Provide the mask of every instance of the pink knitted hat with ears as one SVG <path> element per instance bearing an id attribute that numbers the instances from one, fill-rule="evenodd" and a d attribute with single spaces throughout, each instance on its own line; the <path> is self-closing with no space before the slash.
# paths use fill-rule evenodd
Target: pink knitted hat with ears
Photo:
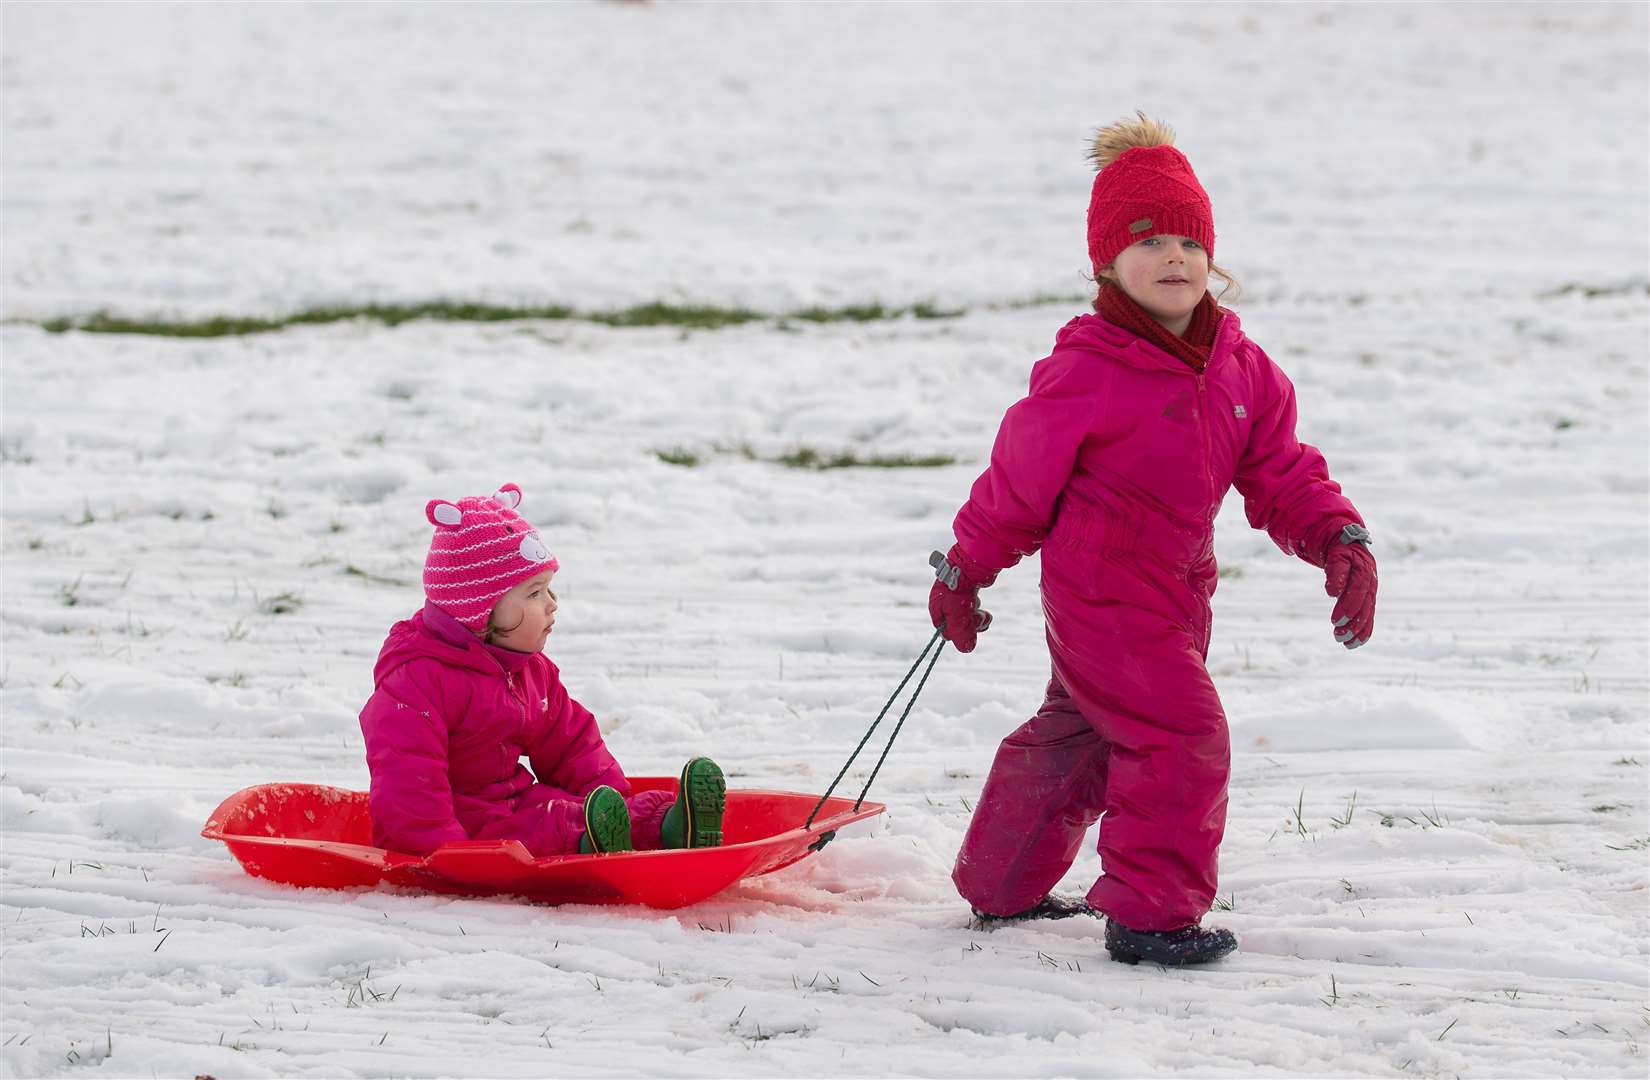
<path id="1" fill-rule="evenodd" d="M 436 527 L 425 563 L 423 581 L 426 598 L 475 633 L 482 634 L 497 600 L 522 581 L 546 571 L 556 571 L 560 567 L 534 528 L 514 511 L 522 499 L 520 487 L 509 482 L 491 496 L 460 498 L 456 503 L 432 499 L 426 506 L 427 519 Z"/>

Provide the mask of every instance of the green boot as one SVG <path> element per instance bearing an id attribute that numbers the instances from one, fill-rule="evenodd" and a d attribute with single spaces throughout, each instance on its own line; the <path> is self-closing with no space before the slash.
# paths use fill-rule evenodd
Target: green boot
<path id="1" fill-rule="evenodd" d="M 580 853 L 627 852 L 633 850 L 629 811 L 623 796 L 610 786 L 602 785 L 591 791 L 585 798 L 583 805 L 585 832 L 579 846 Z"/>
<path id="2" fill-rule="evenodd" d="M 710 758 L 698 757 L 687 762 L 681 774 L 677 799 L 667 812 L 661 825 L 661 843 L 666 848 L 694 848 L 720 846 L 723 841 L 722 825 L 726 800 L 726 784 L 720 768 Z"/>

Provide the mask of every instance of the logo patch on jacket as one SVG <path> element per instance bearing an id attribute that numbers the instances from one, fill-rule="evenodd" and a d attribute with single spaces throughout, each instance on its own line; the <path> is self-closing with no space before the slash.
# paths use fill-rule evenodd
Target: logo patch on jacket
<path id="1" fill-rule="evenodd" d="M 1196 413 L 1190 392 L 1183 392 L 1163 409 L 1162 415 L 1175 424 L 1188 425 L 1194 421 Z"/>
<path id="2" fill-rule="evenodd" d="M 1247 417 L 1245 406 L 1241 404 L 1234 404 L 1233 409 L 1233 414 L 1235 418 L 1242 419 Z"/>

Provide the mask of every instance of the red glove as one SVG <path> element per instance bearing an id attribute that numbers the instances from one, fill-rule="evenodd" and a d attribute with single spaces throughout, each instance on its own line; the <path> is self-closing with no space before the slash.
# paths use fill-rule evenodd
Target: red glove
<path id="1" fill-rule="evenodd" d="M 1326 592 L 1337 600 L 1331 616 L 1336 640 L 1349 649 L 1356 649 L 1366 643 L 1372 635 L 1378 583 L 1375 558 L 1370 550 L 1370 534 L 1361 526 L 1349 524 L 1331 541 L 1325 554 Z"/>
<path id="2" fill-rule="evenodd" d="M 935 566 L 937 579 L 931 590 L 928 606 L 933 626 L 943 629 L 944 638 L 963 654 L 975 649 L 977 634 L 987 629 L 992 621 L 990 613 L 979 608 L 978 591 L 993 583 L 998 572 L 988 570 L 967 556 L 958 545 L 954 545 L 944 557 L 935 552 L 929 561 Z"/>

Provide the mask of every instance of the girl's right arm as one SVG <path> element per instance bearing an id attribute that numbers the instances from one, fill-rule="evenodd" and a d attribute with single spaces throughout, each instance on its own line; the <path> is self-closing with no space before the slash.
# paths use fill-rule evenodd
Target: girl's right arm
<path id="1" fill-rule="evenodd" d="M 369 803 L 372 818 L 391 849 L 417 855 L 428 854 L 446 842 L 467 840 L 467 834 L 455 817 L 449 774 L 447 721 L 437 707 L 438 695 L 417 676 L 417 663 L 409 663 L 391 673 L 377 688 L 360 715 L 371 779 Z"/>
<path id="2" fill-rule="evenodd" d="M 1010 567 L 1042 546 L 1052 526 L 1056 503 L 1071 475 L 1082 443 L 1092 429 L 1101 403 L 1106 366 L 1081 353 L 1057 353 L 1038 362 L 1032 369 L 1029 394 L 1007 410 L 1000 426 L 986 471 L 976 480 L 953 525 L 958 543 L 968 557 L 992 572 Z"/>

